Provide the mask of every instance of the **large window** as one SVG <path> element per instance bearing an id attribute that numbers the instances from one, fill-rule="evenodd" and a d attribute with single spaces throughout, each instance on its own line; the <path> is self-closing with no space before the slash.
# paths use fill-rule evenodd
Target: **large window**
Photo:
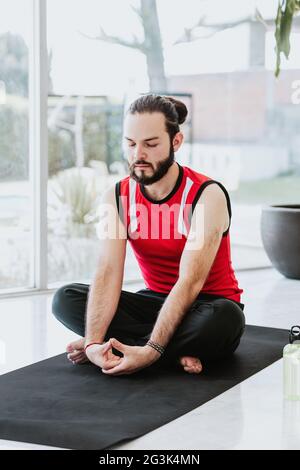
<path id="1" fill-rule="evenodd" d="M 31 45 L 32 17 L 32 2 L 20 0 L 0 0 L 0 148 L 0 289 L 9 289 L 21 287 L 32 287 L 30 275 L 32 252 L 32 226 L 31 222 L 32 208 L 29 168 L 29 56 Z"/>
<path id="2" fill-rule="evenodd" d="M 299 183 L 299 115 L 297 107 L 291 103 L 292 81 L 297 77 L 299 64 L 296 59 L 297 54 L 292 50 L 291 62 L 283 61 L 281 76 L 277 81 L 274 76 L 275 58 L 273 34 L 276 6 L 270 2 L 242 2 L 227 0 L 225 9 L 224 3 L 216 0 L 199 2 L 193 0 L 172 2 L 172 21 L 170 21 L 170 5 L 162 0 L 156 1 L 160 32 L 160 44 L 154 43 L 157 50 L 156 70 L 140 49 L 125 46 L 135 40 L 138 44 L 145 38 L 151 40 L 149 30 L 143 28 L 133 8 L 142 7 L 142 14 L 146 15 L 146 2 L 132 1 L 122 2 L 114 1 L 101 3 L 92 0 L 88 2 L 78 1 L 69 16 L 68 2 L 60 2 L 59 16 L 57 1 L 48 2 L 49 26 L 49 45 L 51 49 L 53 88 L 56 94 L 106 96 L 109 104 L 111 96 L 128 99 L 149 91 L 154 83 L 151 74 L 164 72 L 164 86 L 169 92 L 191 94 L 193 106 L 193 142 L 189 137 L 177 157 L 180 162 L 221 181 L 229 190 L 233 208 L 231 235 L 233 260 L 236 269 L 271 265 L 262 247 L 260 232 L 260 217 L 262 205 L 266 203 L 296 202 Z M 71 249 L 67 238 L 61 237 L 60 249 L 66 243 L 67 249 L 62 251 L 55 248 L 58 265 L 64 261 L 70 278 L 91 272 L 90 257 L 83 254 L 95 249 L 90 238 L 76 242 L 87 246 L 81 250 L 83 258 L 78 264 L 78 274 L 68 267 L 74 260 L 75 246 Z M 94 138 L 98 154 L 95 159 L 103 163 L 102 170 L 109 173 L 109 161 Z M 269 28 L 254 19 L 255 7 L 259 8 Z M 138 270 L 128 269 L 127 276 L 140 277 Z M 81 159 L 88 166 L 89 153 L 87 149 Z M 86 147 L 92 137 L 86 133 L 83 138 Z M 75 154 L 71 166 L 77 166 Z M 105 132 L 102 128 L 101 135 L 105 143 Z M 114 177 L 108 176 L 107 181 L 114 182 Z M 117 161 L 120 154 L 116 151 L 114 157 Z M 66 278 L 61 268 L 59 276 Z M 69 132 L 67 138 L 75 140 Z M 153 23 L 156 16 L 151 11 Z M 121 142 L 115 140 L 117 149 Z M 291 43 L 295 47 L 294 35 Z M 61 157 L 61 168 L 65 165 Z"/>
<path id="3" fill-rule="evenodd" d="M 270 266 L 260 238 L 260 217 L 263 204 L 298 203 L 300 176 L 299 106 L 292 98 L 300 72 L 299 55 L 296 50 L 300 32 L 300 19 L 294 19 L 291 40 L 292 49 L 290 61 L 283 60 L 280 77 L 275 79 L 274 24 L 277 3 L 261 0 L 242 2 L 235 0 L 174 0 L 170 3 L 163 0 L 76 0 L 48 0 L 40 35 L 47 37 L 48 50 L 31 64 L 34 69 L 47 70 L 47 77 L 41 75 L 35 86 L 41 86 L 41 96 L 48 96 L 47 112 L 30 103 L 28 88 L 30 77 L 29 54 L 34 50 L 37 55 L 41 51 L 32 44 L 33 18 L 32 5 L 42 5 L 47 0 L 0 0 L 0 237 L 0 289 L 23 287 L 46 288 L 70 281 L 90 281 L 95 269 L 99 244 L 96 234 L 97 206 L 104 190 L 126 175 L 122 149 L 122 124 L 126 105 L 141 93 L 156 91 L 189 98 L 190 122 L 184 129 L 185 142 L 176 156 L 178 161 L 222 182 L 229 191 L 233 212 L 231 235 L 233 264 L 236 269 Z M 37 141 L 30 161 L 30 130 L 29 107 L 33 115 L 39 109 L 39 118 L 35 125 L 35 137 L 47 129 L 48 137 L 41 135 L 41 146 L 46 140 L 48 149 L 40 153 Z M 141 273 L 128 245 L 124 281 L 141 279 Z M 264 17 L 265 25 L 254 19 L 256 6 Z M 47 164 L 48 184 L 42 168 L 37 167 Z M 31 170 L 37 170 L 31 184 Z M 32 191 L 38 182 L 40 191 Z M 34 95 L 38 102 L 39 95 L 37 88 Z M 42 218 L 47 211 L 47 220 Z"/>

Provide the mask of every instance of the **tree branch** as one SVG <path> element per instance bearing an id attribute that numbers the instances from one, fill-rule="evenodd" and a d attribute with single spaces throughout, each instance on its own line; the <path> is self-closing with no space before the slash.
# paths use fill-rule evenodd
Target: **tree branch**
<path id="1" fill-rule="evenodd" d="M 254 18 L 250 16 L 245 18 L 241 19 L 228 23 L 213 24 L 205 23 L 205 16 L 202 16 L 195 25 L 190 28 L 184 28 L 184 34 L 180 38 L 176 40 L 173 44 L 174 45 L 182 43 L 191 42 L 200 39 L 207 38 L 212 36 L 218 32 L 235 27 L 241 24 L 248 23 L 254 20 Z M 199 28 L 212 29 L 213 31 L 205 35 L 199 35 L 195 34 L 195 30 Z"/>
<path id="2" fill-rule="evenodd" d="M 143 22 L 143 17 L 142 13 L 141 8 L 136 7 L 132 5 L 131 4 L 131 8 L 138 17 L 141 22 Z"/>
<path id="3" fill-rule="evenodd" d="M 139 41 L 135 34 L 132 40 L 133 41 L 128 40 L 115 36 L 106 34 L 106 33 L 102 27 L 100 25 L 100 34 L 97 36 L 93 37 L 79 31 L 80 34 L 85 37 L 89 39 L 104 41 L 105 42 L 120 45 L 125 47 L 129 47 L 134 49 L 139 50 L 144 53 L 145 53 L 145 46 L 144 41 Z"/>

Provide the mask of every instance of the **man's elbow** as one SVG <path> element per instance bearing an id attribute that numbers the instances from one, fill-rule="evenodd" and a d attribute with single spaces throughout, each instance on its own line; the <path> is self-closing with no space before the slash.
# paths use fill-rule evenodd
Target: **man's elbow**
<path id="1" fill-rule="evenodd" d="M 197 297 L 203 286 L 205 281 L 202 276 L 188 276 L 190 277 L 184 276 L 180 276 L 177 282 L 184 290 L 190 294 L 192 298 Z"/>

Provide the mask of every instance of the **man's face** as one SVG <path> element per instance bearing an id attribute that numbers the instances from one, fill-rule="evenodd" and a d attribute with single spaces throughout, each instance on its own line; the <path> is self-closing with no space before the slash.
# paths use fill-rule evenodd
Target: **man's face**
<path id="1" fill-rule="evenodd" d="M 153 113 L 133 114 L 128 114 L 125 119 L 124 126 L 124 141 L 123 146 L 127 160 L 130 175 L 135 181 L 144 185 L 150 185 L 160 180 L 167 172 L 174 161 L 174 147 L 170 142 L 170 138 L 165 128 L 165 118 L 163 114 L 159 112 Z M 144 166 L 137 166 L 142 163 Z"/>

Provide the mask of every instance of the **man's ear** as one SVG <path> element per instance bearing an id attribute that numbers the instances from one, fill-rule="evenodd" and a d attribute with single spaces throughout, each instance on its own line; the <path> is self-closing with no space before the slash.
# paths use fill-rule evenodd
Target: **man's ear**
<path id="1" fill-rule="evenodd" d="M 177 151 L 180 147 L 181 146 L 184 139 L 184 136 L 182 132 L 180 131 L 178 132 L 177 132 L 173 139 L 173 145 L 174 151 Z"/>

